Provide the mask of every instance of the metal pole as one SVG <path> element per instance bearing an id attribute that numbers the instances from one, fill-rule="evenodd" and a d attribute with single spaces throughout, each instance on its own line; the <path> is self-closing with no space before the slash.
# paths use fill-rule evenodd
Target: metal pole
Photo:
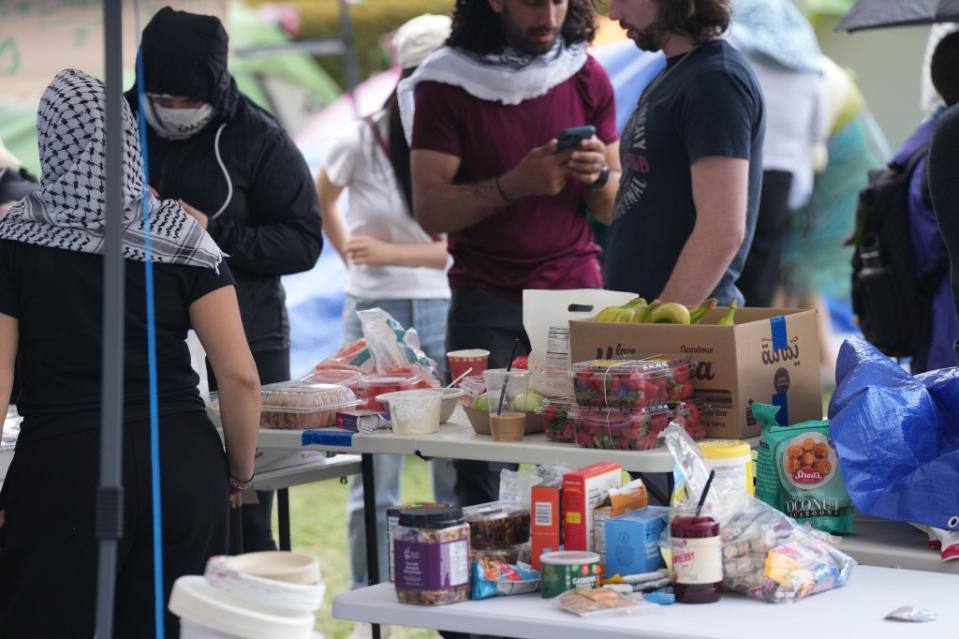
<path id="1" fill-rule="evenodd" d="M 347 85 L 346 89 L 353 107 L 354 115 L 359 115 L 359 108 L 354 91 L 359 81 L 358 76 L 358 65 L 355 52 L 351 20 L 347 0 L 339 0 L 339 15 L 340 37 L 342 41 Z"/>
<path id="2" fill-rule="evenodd" d="M 373 455 L 365 452 L 361 457 L 361 474 L 363 490 L 365 537 L 368 585 L 377 585 L 380 581 L 378 565 L 378 538 L 375 487 L 375 468 Z M 381 639 L 381 629 L 379 624 L 372 624 L 372 639 Z"/>
<path id="3" fill-rule="evenodd" d="M 123 137 L 122 112 L 122 17 L 121 0 L 104 0 L 104 20 L 106 137 L 105 192 L 106 196 L 103 304 L 103 371 L 101 401 L 100 483 L 97 495 L 96 534 L 100 542 L 97 581 L 96 638 L 111 639 L 113 631 L 113 615 L 118 541 L 123 535 L 122 443 L 124 334 L 124 265 L 121 246 L 122 202 L 122 159 Z"/>

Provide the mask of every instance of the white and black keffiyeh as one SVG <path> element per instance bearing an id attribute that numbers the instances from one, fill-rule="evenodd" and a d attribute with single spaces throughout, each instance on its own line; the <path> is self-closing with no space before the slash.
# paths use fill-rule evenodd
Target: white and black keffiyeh
<path id="1" fill-rule="evenodd" d="M 38 109 L 38 133 L 42 174 L 41 188 L 21 200 L 0 219 L 0 238 L 48 247 L 102 255 L 104 248 L 106 199 L 105 194 L 105 94 L 102 82 L 81 71 L 68 69 L 59 72 L 43 94 Z M 224 255 L 203 228 L 173 200 L 158 200 L 148 193 L 150 210 L 151 261 L 196 266 L 217 269 Z M 123 257 L 142 262 L 148 261 L 145 246 L 146 231 L 142 215 L 142 168 L 137 124 L 125 99 L 122 106 L 124 134 L 123 157 Z"/>
<path id="2" fill-rule="evenodd" d="M 415 104 L 415 88 L 421 81 L 432 81 L 459 87 L 478 99 L 514 105 L 546 94 L 554 87 L 570 79 L 586 64 L 588 57 L 585 43 L 568 45 L 560 36 L 549 52 L 536 56 L 509 49 L 502 52 L 482 56 L 448 46 L 436 50 L 422 63 L 412 75 L 399 83 L 397 91 L 398 104 L 407 141 L 411 143 Z"/>

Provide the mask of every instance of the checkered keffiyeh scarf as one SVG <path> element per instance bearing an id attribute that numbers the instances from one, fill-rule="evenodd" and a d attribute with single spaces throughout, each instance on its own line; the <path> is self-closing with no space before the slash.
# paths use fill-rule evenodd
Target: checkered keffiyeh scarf
<path id="1" fill-rule="evenodd" d="M 43 94 L 38 109 L 38 132 L 42 171 L 41 188 L 21 200 L 0 219 L 0 238 L 48 247 L 102 255 L 105 242 L 105 91 L 100 81 L 80 71 L 69 69 L 59 72 Z M 151 262 L 172 263 L 218 269 L 224 255 L 203 228 L 173 200 L 158 200 L 148 193 L 150 210 Z M 146 229 L 142 216 L 142 168 L 137 124 L 125 99 L 123 105 L 123 255 L 126 259 L 147 262 L 145 246 Z"/>

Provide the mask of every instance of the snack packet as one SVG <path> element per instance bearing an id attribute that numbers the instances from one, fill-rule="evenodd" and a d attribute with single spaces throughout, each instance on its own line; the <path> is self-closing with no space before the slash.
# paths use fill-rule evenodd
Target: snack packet
<path id="1" fill-rule="evenodd" d="M 575 590 L 564 593 L 558 597 L 558 603 L 561 609 L 572 614 L 585 617 L 620 612 L 628 612 L 643 607 L 646 603 L 628 595 L 620 593 L 610 588 L 597 588 L 589 590 Z"/>
<path id="2" fill-rule="evenodd" d="M 510 564 L 498 561 L 486 559 L 472 561 L 471 570 L 472 582 L 470 596 L 474 601 L 499 596 L 507 596 L 531 593 L 540 589 L 542 580 L 542 574 L 525 563 Z"/>
<path id="3" fill-rule="evenodd" d="M 832 533 L 849 533 L 853 531 L 854 507 L 845 487 L 827 420 L 806 422 L 789 426 L 779 426 L 776 421 L 777 406 L 756 403 L 752 405 L 753 414 L 763 427 L 758 452 L 756 497 L 803 523 L 807 522 L 818 529 Z"/>

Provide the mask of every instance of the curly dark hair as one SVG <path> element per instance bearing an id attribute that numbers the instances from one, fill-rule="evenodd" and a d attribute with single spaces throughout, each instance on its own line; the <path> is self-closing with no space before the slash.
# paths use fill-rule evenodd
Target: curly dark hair
<path id="1" fill-rule="evenodd" d="M 951 106 L 959 102 L 959 32 L 953 32 L 943 38 L 936 47 L 931 62 L 931 79 L 936 90 L 941 95 L 947 106 Z"/>
<path id="2" fill-rule="evenodd" d="M 682 33 L 690 36 L 696 44 L 702 44 L 721 35 L 729 26 L 731 19 L 731 11 L 730 0 L 656 0 L 660 13 L 660 19 L 659 23 L 664 30 L 673 33 Z"/>
<path id="3" fill-rule="evenodd" d="M 500 16 L 492 10 L 487 0 L 457 0 L 453 11 L 451 35 L 445 43 L 449 46 L 458 48 L 482 55 L 502 51 L 507 44 L 504 32 L 500 24 Z M 567 14 L 560 33 L 567 44 L 591 43 L 595 37 L 596 29 L 595 16 L 590 0 L 569 0 Z"/>

